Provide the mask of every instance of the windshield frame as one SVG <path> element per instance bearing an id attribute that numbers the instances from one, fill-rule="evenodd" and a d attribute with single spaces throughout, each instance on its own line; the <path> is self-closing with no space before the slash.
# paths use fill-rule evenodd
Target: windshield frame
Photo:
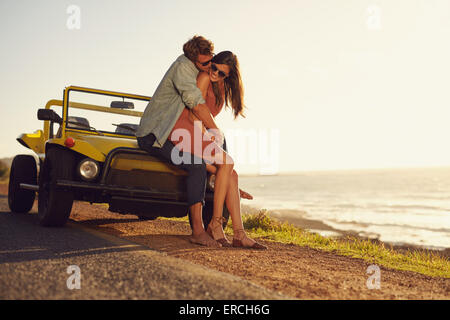
<path id="1" fill-rule="evenodd" d="M 124 99 L 126 98 L 144 101 L 150 101 L 152 97 L 146 96 L 126 93 L 104 90 L 88 88 L 73 86 L 65 87 L 63 102 L 63 117 L 62 130 L 64 133 L 67 131 L 83 132 L 95 135 L 99 135 L 130 138 L 135 138 L 135 136 L 131 134 L 109 132 L 111 131 L 96 130 L 92 128 L 73 128 L 68 121 L 69 113 L 69 107 L 72 108 L 89 110 L 108 113 L 120 114 L 141 118 L 144 112 L 126 109 L 116 109 L 109 107 L 90 104 L 81 103 L 73 101 L 70 101 L 70 91 L 78 92 L 82 92 L 90 94 L 95 94 L 116 97 Z"/>

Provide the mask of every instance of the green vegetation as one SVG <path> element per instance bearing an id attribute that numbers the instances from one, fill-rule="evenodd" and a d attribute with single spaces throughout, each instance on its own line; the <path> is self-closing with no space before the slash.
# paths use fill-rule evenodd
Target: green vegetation
<path id="1" fill-rule="evenodd" d="M 406 250 L 403 252 L 387 247 L 384 243 L 375 241 L 361 239 L 353 237 L 339 238 L 330 238 L 306 231 L 286 222 L 282 223 L 270 217 L 265 209 L 256 214 L 243 214 L 243 224 L 250 237 L 272 241 L 309 247 L 315 249 L 331 252 L 340 255 L 353 257 L 362 259 L 372 264 L 380 265 L 397 270 L 411 271 L 434 277 L 441 277 L 450 278 L 450 261 L 446 258 L 431 251 L 423 250 Z M 227 234 L 232 235 L 232 228 L 230 219 L 225 230 Z M 168 218 L 166 219 L 188 222 L 188 217 L 181 218 Z"/>
<path id="2" fill-rule="evenodd" d="M 382 265 L 394 269 L 412 271 L 431 276 L 436 276 L 450 278 L 450 263 L 448 259 L 437 254 L 431 251 L 423 250 L 409 250 L 404 253 L 386 247 L 384 243 L 351 237 L 335 239 L 326 237 L 303 230 L 288 223 L 281 223 L 269 217 L 266 210 L 262 210 L 257 214 L 247 214 L 243 215 L 244 227 L 252 237 L 266 239 L 283 243 L 289 243 L 293 244 L 331 252 L 341 255 L 362 259 L 374 264 Z M 226 233 L 232 233 L 231 224 L 226 227 Z"/>

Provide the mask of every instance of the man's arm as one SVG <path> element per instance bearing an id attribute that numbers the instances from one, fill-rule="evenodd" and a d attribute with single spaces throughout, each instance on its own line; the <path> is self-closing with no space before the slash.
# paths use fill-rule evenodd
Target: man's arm
<path id="1" fill-rule="evenodd" d="M 197 73 L 194 68 L 192 68 L 184 63 L 179 62 L 175 67 L 175 68 L 172 80 L 174 86 L 178 92 L 183 102 L 187 108 L 191 109 L 200 104 L 206 103 L 200 90 L 197 86 L 196 77 L 197 79 Z"/>
<path id="2" fill-rule="evenodd" d="M 209 134 L 212 134 L 215 142 L 220 146 L 222 146 L 224 142 L 224 135 L 222 131 L 218 128 L 213 118 L 207 105 L 205 104 L 200 104 L 191 109 L 194 114 L 198 119 L 198 120 L 202 121 L 202 125 L 208 129 L 209 129 Z"/>
<path id="3" fill-rule="evenodd" d="M 206 104 L 200 104 L 191 109 L 194 114 L 203 124 L 207 129 L 215 129 L 219 130 L 211 114 L 209 109 Z"/>

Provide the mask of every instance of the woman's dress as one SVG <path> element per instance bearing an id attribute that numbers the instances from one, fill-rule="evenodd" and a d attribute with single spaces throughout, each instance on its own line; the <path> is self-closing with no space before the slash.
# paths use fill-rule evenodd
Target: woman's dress
<path id="1" fill-rule="evenodd" d="M 197 119 L 188 108 L 185 108 L 175 124 L 169 136 L 170 141 L 181 151 L 190 153 L 202 158 L 204 158 L 205 149 L 208 148 L 208 153 L 216 147 L 209 144 L 214 143 L 212 134 L 204 130 L 200 120 Z M 208 107 L 212 116 L 214 117 L 222 111 L 223 103 L 221 106 L 217 106 L 215 97 L 211 82 L 207 91 L 205 102 Z M 212 154 L 214 154 L 213 150 Z"/>

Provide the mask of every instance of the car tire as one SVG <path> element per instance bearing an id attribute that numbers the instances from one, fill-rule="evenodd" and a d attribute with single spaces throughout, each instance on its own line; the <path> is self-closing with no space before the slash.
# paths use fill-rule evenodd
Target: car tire
<path id="1" fill-rule="evenodd" d="M 42 167 L 40 171 L 39 180 L 38 209 L 39 224 L 48 227 L 61 227 L 65 225 L 70 215 L 74 199 L 73 192 L 61 189 L 56 186 L 57 179 L 72 180 L 74 175 L 75 161 L 74 155 L 70 151 L 54 147 L 48 150 Z"/>
<path id="2" fill-rule="evenodd" d="M 202 214 L 203 222 L 204 226 L 205 230 L 206 230 L 212 218 L 213 214 L 213 202 L 211 201 L 206 201 L 202 211 Z M 223 215 L 224 219 L 223 226 L 224 230 L 228 223 L 229 217 L 229 212 L 225 204 L 223 210 Z M 191 216 L 188 212 L 189 222 L 192 230 L 192 221 Z"/>
<path id="3" fill-rule="evenodd" d="M 36 161 L 32 155 L 17 155 L 13 160 L 11 165 L 8 192 L 8 204 L 11 212 L 20 213 L 28 213 L 31 209 L 35 200 L 36 192 L 32 190 L 27 190 L 20 187 L 21 183 L 36 185 L 37 183 L 37 168 Z"/>

